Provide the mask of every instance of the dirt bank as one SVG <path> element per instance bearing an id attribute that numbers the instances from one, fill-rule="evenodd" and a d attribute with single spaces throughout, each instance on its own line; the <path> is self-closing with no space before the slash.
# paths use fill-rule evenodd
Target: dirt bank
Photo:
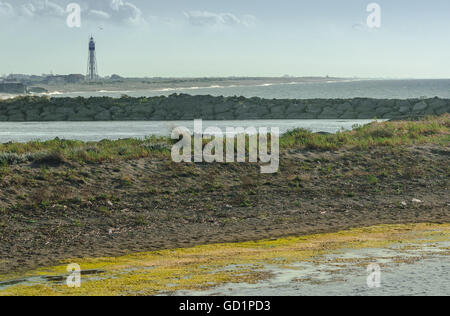
<path id="1" fill-rule="evenodd" d="M 450 151 L 447 145 L 431 145 L 416 146 L 382 147 L 368 149 L 341 149 L 334 151 L 323 151 L 292 149 L 282 154 L 280 172 L 273 175 L 261 175 L 257 164 L 176 164 L 165 158 L 147 158 L 96 164 L 67 163 L 59 165 L 20 164 L 2 168 L 0 188 L 0 274 L 54 264 L 61 259 L 81 257 L 115 256 L 129 253 L 223 242 L 245 241 L 322 232 L 330 232 L 348 228 L 380 224 L 429 222 L 438 223 L 450 223 L 450 196 L 448 188 L 450 169 L 448 162 Z"/>

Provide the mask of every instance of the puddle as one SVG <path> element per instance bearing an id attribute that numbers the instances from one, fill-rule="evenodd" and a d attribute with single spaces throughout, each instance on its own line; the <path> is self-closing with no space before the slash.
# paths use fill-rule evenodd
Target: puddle
<path id="1" fill-rule="evenodd" d="M 362 249 L 343 249 L 330 254 L 315 257 L 310 260 L 291 264 L 285 268 L 273 265 L 264 265 L 260 271 L 274 274 L 273 278 L 254 284 L 237 283 L 233 284 L 227 284 L 205 291 L 178 291 L 173 295 L 200 296 L 291 296 L 335 295 L 339 296 L 352 295 L 450 295 L 450 262 L 448 254 L 449 241 L 429 244 L 394 244 L 386 248 Z M 368 273 L 366 268 L 370 264 L 378 264 L 381 269 L 381 283 L 379 288 L 370 288 L 367 284 Z"/>
<path id="2" fill-rule="evenodd" d="M 205 245 L 191 248 L 132 254 L 120 257 L 89 259 L 78 258 L 78 264 L 88 269 L 82 272 L 82 287 L 70 288 L 64 284 L 68 275 L 65 265 L 42 268 L 28 273 L 24 276 L 11 276 L 9 280 L 0 283 L 0 295 L 187 295 L 205 296 L 212 295 L 235 296 L 247 296 L 372 295 L 450 295 L 450 226 L 446 224 L 439 225 L 427 224 L 383 225 L 332 233 L 234 244 Z M 372 264 L 379 265 L 381 272 L 380 288 L 370 288 L 367 281 L 369 274 L 367 267 Z"/>

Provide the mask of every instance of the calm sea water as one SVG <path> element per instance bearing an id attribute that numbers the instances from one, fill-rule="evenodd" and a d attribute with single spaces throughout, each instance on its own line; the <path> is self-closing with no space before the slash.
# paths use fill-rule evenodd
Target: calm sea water
<path id="1" fill-rule="evenodd" d="M 270 83 L 252 86 L 213 86 L 205 88 L 196 87 L 182 88 L 168 88 L 156 90 L 126 91 L 112 91 L 84 92 L 65 93 L 61 94 L 57 92 L 52 95 L 56 97 L 95 96 L 102 96 L 119 97 L 124 94 L 134 97 L 168 95 L 175 93 L 183 93 L 195 95 L 232 96 L 258 97 L 265 98 L 296 98 L 300 99 L 317 98 L 353 98 L 357 97 L 380 98 L 388 98 L 405 99 L 410 98 L 433 97 L 450 98 L 450 79 L 443 79 L 441 80 L 349 80 L 341 82 L 305 83 L 270 84 Z"/>
<path id="2" fill-rule="evenodd" d="M 34 140 L 50 140 L 58 137 L 62 139 L 89 141 L 97 141 L 105 139 L 143 138 L 147 136 L 169 136 L 174 128 L 182 126 L 188 128 L 193 131 L 193 121 L 157 121 L 153 122 L 147 121 L 131 122 L 27 122 L 23 123 L 7 122 L 0 122 L 0 143 L 12 142 L 26 142 Z M 225 133 L 227 127 L 266 127 L 270 128 L 274 127 L 278 127 L 281 133 L 297 128 L 304 128 L 316 132 L 323 132 L 334 133 L 340 130 L 348 130 L 357 125 L 364 125 L 373 121 L 371 120 L 253 120 L 251 121 L 203 121 L 203 129 L 212 126 L 219 127 Z"/>

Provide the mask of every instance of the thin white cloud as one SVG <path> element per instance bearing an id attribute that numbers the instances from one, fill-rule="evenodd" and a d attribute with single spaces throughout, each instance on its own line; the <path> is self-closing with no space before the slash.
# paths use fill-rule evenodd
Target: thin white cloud
<path id="1" fill-rule="evenodd" d="M 242 26 L 249 27 L 255 25 L 256 21 L 255 17 L 251 15 L 246 15 L 239 17 L 233 14 L 229 13 L 216 13 L 205 11 L 189 11 L 184 13 L 184 15 L 188 21 L 192 26 L 203 27 L 227 26 L 231 27 L 236 26 Z"/>
<path id="2" fill-rule="evenodd" d="M 25 12 L 29 16 L 61 17 L 65 15 L 65 8 L 57 3 L 47 0 L 36 0 L 22 6 L 22 12 Z"/>
<path id="3" fill-rule="evenodd" d="M 150 24 L 156 26 L 164 26 L 173 27 L 182 25 L 179 20 L 177 20 L 172 18 L 157 16 L 151 15 L 147 17 L 146 21 Z"/>
<path id="4" fill-rule="evenodd" d="M 0 0 L 0 16 L 8 17 L 9 16 L 13 16 L 14 14 L 14 9 L 13 7 L 10 3 L 6 2 L 1 2 Z"/>
<path id="5" fill-rule="evenodd" d="M 34 13 L 36 10 L 35 6 L 31 3 L 29 3 L 21 5 L 20 10 L 21 15 L 25 16 L 26 17 L 32 17 L 35 15 Z"/>
<path id="6" fill-rule="evenodd" d="M 4 2 L 0 2 L 0 15 L 4 15 L 12 17 L 24 17 L 28 18 L 37 17 L 63 17 L 65 14 L 65 8 L 58 4 L 49 0 L 35 0 L 15 7 L 9 3 Z"/>
<path id="7" fill-rule="evenodd" d="M 93 22 L 109 20 L 112 23 L 134 25 L 140 25 L 146 22 L 140 9 L 133 3 L 121 0 L 98 0 L 94 1 L 86 0 L 74 0 L 73 2 L 80 4 L 82 11 L 82 19 Z M 67 16 L 66 7 L 70 1 L 60 0 L 30 0 L 16 6 L 8 2 L 0 1 L 0 16 L 19 16 L 27 18 L 54 17 L 63 17 Z"/>
<path id="8" fill-rule="evenodd" d="M 130 23 L 128 24 L 138 25 L 146 22 L 143 17 L 142 12 L 137 6 L 132 3 L 128 2 L 124 2 L 123 0 L 110 0 L 109 5 L 109 10 L 103 10 L 111 14 L 112 19 L 121 22 Z M 104 0 L 98 2 L 106 2 Z"/>
<path id="9" fill-rule="evenodd" d="M 248 27 L 252 27 L 256 25 L 256 22 L 257 20 L 255 16 L 247 14 L 248 15 L 244 15 L 241 19 L 241 23 L 245 26 Z"/>
<path id="10" fill-rule="evenodd" d="M 111 15 L 108 13 L 104 11 L 98 10 L 90 10 L 89 13 L 89 17 L 93 18 L 94 19 L 100 19 L 107 20 L 111 18 Z"/>

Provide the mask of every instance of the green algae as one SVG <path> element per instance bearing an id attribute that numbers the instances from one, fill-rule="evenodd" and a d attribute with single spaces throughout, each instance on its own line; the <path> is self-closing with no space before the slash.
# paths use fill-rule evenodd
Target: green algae
<path id="1" fill-rule="evenodd" d="M 85 271 L 101 271 L 98 273 L 81 277 L 83 281 L 81 288 L 69 288 L 62 282 L 57 283 L 48 281 L 35 283 L 29 281 L 3 288 L 0 292 L 0 296 L 7 295 L 79 295 L 83 296 L 96 295 L 154 295 L 170 293 L 178 291 L 194 291 L 205 290 L 229 283 L 254 283 L 269 279 L 272 274 L 261 270 L 263 265 L 273 265 L 281 268 L 286 267 L 290 269 L 298 262 L 307 261 L 314 261 L 316 257 L 345 249 L 382 248 L 395 244 L 413 242 L 417 244 L 450 240 L 450 224 L 409 224 L 407 225 L 384 225 L 354 229 L 333 233 L 250 242 L 208 245 L 182 249 L 167 250 L 133 254 L 111 258 L 87 258 L 68 260 L 55 267 L 43 267 L 20 276 L 10 275 L 2 277 L 3 280 L 24 279 L 37 276 L 58 276 L 64 280 L 67 274 L 66 268 L 68 263 L 77 263 Z M 336 259 L 336 264 L 343 260 Z"/>

